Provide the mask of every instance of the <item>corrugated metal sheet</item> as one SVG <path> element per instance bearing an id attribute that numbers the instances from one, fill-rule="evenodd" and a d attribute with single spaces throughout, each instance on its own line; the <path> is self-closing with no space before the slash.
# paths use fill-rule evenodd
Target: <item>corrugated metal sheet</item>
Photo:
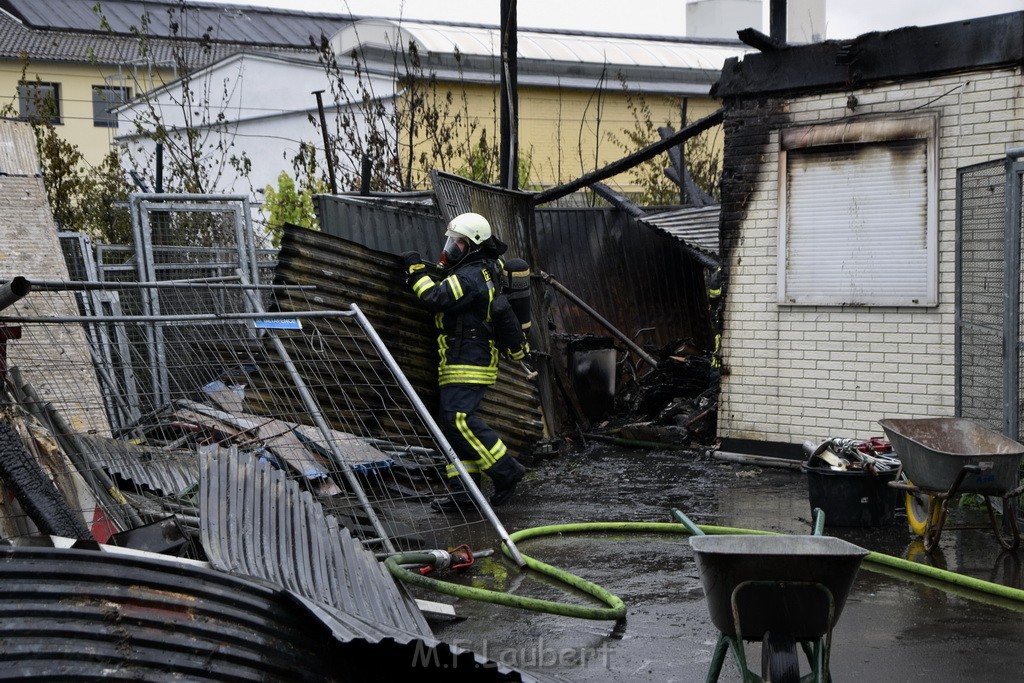
<path id="1" fill-rule="evenodd" d="M 8 176 L 41 176 L 41 169 L 37 155 L 35 137 L 29 124 L 25 122 L 0 119 L 0 174 Z"/>
<path id="2" fill-rule="evenodd" d="M 676 238 L 710 255 L 718 257 L 720 247 L 719 237 L 720 205 L 695 208 L 685 208 L 644 215 L 639 220 L 644 223 L 666 232 Z"/>
<path id="3" fill-rule="evenodd" d="M 176 496 L 194 487 L 199 481 L 199 467 L 194 452 L 155 448 L 140 446 L 105 437 L 81 434 L 75 438 L 84 451 L 83 456 L 90 462 L 124 479 L 167 496 Z"/>
<path id="4" fill-rule="evenodd" d="M 342 658 L 326 646 L 322 627 L 277 591 L 260 583 L 215 572 L 197 566 L 86 550 L 0 547 L 0 640 L 3 644 L 3 677 L 29 677 L 152 680 L 279 680 L 334 681 Z"/>
<path id="5" fill-rule="evenodd" d="M 710 348 L 711 339 L 710 320 L 704 281 L 704 269 L 686 254 L 673 236 L 631 218 L 623 212 L 612 209 L 540 209 L 536 213 L 537 236 L 543 269 L 593 308 L 621 331 L 642 346 L 662 347 L 688 338 L 704 349 Z M 568 333 L 609 336 L 607 331 L 565 297 L 555 294 L 551 308 L 558 330 Z"/>
<path id="6" fill-rule="evenodd" d="M 545 680 L 433 638 L 372 625 L 357 616 L 322 609 L 317 603 L 257 581 L 213 571 L 195 564 L 89 550 L 0 546 L 0 640 L 3 644 L 3 679 L 68 680 L 308 681 L 315 682 L 401 680 L 407 677 L 413 662 L 450 680 L 499 681 L 530 681 Z"/>
<path id="7" fill-rule="evenodd" d="M 200 450 L 201 473 L 200 504 L 202 541 L 211 565 L 221 570 L 267 580 L 325 607 L 358 617 L 376 627 L 373 632 L 354 631 L 352 636 L 374 640 L 381 638 L 380 630 L 397 629 L 410 633 L 430 635 L 429 627 L 413 601 L 395 582 L 380 562 L 331 517 L 325 515 L 322 506 L 294 482 L 287 479 L 284 472 L 256 459 L 239 456 L 236 450 L 211 447 Z"/>
<path id="8" fill-rule="evenodd" d="M 435 261 L 443 244 L 442 238 L 446 221 L 434 208 L 432 197 L 425 201 L 402 203 L 387 199 L 338 195 L 318 195 L 317 208 L 321 231 L 366 246 L 375 250 L 398 255 L 405 251 L 416 250 L 429 261 Z"/>
<path id="9" fill-rule="evenodd" d="M 326 310 L 345 310 L 354 302 L 364 312 L 428 408 L 436 415 L 437 405 L 437 359 L 436 336 L 433 319 L 405 285 L 399 258 L 325 233 L 286 227 L 281 244 L 277 274 L 279 284 L 316 285 L 316 302 Z M 530 453 L 543 433 L 537 388 L 520 366 L 501 360 L 499 381 L 488 393 L 479 412 L 515 454 Z M 352 386 L 350 395 L 354 401 L 363 401 L 372 406 L 380 401 L 372 387 Z M 430 438 L 420 423 L 408 422 L 395 425 L 409 433 Z M 338 350 L 335 357 L 346 357 Z"/>
<path id="10" fill-rule="evenodd" d="M 187 4 L 183 12 L 178 2 L 154 0 L 102 0 L 100 14 L 93 12 L 94 0 L 2 0 L 0 6 L 34 29 L 108 33 L 100 26 L 101 18 L 105 18 L 113 34 L 132 35 L 132 27 L 141 28 L 141 16 L 148 15 L 147 35 L 163 37 L 184 37 L 198 40 L 208 33 L 211 41 L 217 42 L 309 48 L 311 36 L 318 43 L 322 33 L 329 37 L 352 22 L 352 17 L 341 13 L 314 13 L 243 5 Z M 172 30 L 172 22 L 178 27 Z"/>

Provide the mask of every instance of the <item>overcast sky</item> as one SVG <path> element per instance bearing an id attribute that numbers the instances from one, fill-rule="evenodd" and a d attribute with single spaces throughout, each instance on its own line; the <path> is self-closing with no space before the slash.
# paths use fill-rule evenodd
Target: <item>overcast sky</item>
<path id="1" fill-rule="evenodd" d="M 685 36 L 685 0 L 517 0 L 519 27 L 538 27 L 675 36 Z M 929 25 L 988 15 L 1024 10 L 1024 0 L 826 0 L 826 37 L 830 39 L 850 38 L 867 32 L 913 25 Z M 500 0 L 202 0 L 206 2 L 268 6 L 308 11 L 347 12 L 359 16 L 382 16 L 478 23 L 498 25 Z"/>

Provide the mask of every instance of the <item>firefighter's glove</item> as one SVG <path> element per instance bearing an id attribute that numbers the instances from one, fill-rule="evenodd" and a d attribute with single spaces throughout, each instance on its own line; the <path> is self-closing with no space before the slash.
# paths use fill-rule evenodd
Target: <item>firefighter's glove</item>
<path id="1" fill-rule="evenodd" d="M 407 274 L 412 274 L 419 270 L 426 268 L 419 253 L 415 251 L 408 251 L 401 254 L 404 265 Z"/>

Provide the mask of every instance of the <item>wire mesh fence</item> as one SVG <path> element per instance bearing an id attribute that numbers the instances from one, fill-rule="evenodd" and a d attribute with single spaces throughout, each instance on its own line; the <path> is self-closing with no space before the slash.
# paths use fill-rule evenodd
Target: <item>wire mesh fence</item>
<path id="1" fill-rule="evenodd" d="M 0 533 L 5 539 L 43 533 L 115 543 L 128 531 L 152 524 L 171 524 L 189 541 L 176 552 L 204 560 L 198 531 L 201 521 L 197 498 L 200 453 L 213 451 L 269 463 L 297 482 L 365 546 L 381 552 L 450 547 L 463 543 L 489 546 L 502 531 L 488 508 L 441 514 L 431 510 L 429 501 L 448 492 L 444 471 L 451 451 L 360 310 L 314 311 L 312 287 L 246 285 L 242 282 L 85 283 L 35 282 L 30 295 L 0 312 L 0 329 L 7 338 L 0 425 L 0 468 L 11 504 L 0 509 Z M 158 302 L 146 312 L 142 301 Z"/>

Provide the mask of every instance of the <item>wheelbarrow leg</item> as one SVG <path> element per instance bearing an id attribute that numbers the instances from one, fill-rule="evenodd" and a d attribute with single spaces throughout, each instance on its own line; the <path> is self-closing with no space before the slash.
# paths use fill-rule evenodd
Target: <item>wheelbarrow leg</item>
<path id="1" fill-rule="evenodd" d="M 948 510 L 947 506 L 948 498 L 946 494 L 935 495 L 930 497 L 923 538 L 922 538 L 926 553 L 931 553 L 938 545 Z"/>
<path id="2" fill-rule="evenodd" d="M 706 683 L 716 683 L 720 675 L 729 647 L 728 637 L 723 632 L 719 637 L 714 650 L 709 670 L 706 679 Z"/>
<path id="3" fill-rule="evenodd" d="M 1015 500 L 1008 497 L 1002 497 L 1002 520 L 997 519 L 992 500 L 994 496 L 984 496 L 985 501 L 994 534 L 997 540 L 1004 549 L 1013 551 L 1017 549 L 1020 543 L 1020 538 L 1017 523 L 1017 513 Z M 1008 532 L 1008 536 L 1003 533 L 1004 528 Z"/>

